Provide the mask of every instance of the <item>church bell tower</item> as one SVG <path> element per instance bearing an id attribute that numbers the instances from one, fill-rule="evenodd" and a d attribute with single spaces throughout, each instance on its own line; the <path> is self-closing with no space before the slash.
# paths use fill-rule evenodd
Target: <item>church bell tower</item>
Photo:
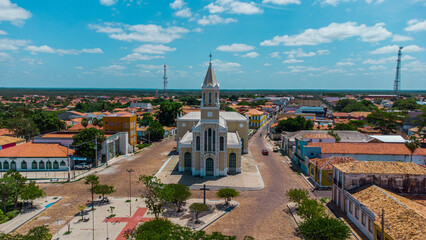
<path id="1" fill-rule="evenodd" d="M 219 117 L 219 84 L 217 83 L 215 75 L 212 67 L 211 56 L 210 54 L 210 60 L 208 69 L 203 83 L 201 88 L 202 90 L 202 98 L 201 107 L 202 119 L 206 121 L 218 121 Z"/>

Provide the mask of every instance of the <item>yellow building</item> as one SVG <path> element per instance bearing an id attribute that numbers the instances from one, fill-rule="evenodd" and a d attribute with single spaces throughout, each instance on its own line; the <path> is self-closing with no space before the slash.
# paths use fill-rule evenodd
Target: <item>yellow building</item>
<path id="1" fill-rule="evenodd" d="M 247 113 L 246 111 L 246 116 L 249 120 L 249 127 L 252 128 L 257 128 L 255 129 L 262 127 L 266 122 L 267 118 L 267 114 L 265 114 L 265 112 L 260 111 L 256 109 L 250 109 Z"/>
<path id="2" fill-rule="evenodd" d="M 103 125 L 104 131 L 109 131 L 128 132 L 129 140 L 129 144 L 133 146 L 137 145 L 137 122 L 136 115 L 131 113 L 117 113 L 112 115 L 106 116 L 103 117 Z"/>
<path id="3" fill-rule="evenodd" d="M 322 159 L 316 158 L 310 159 L 309 170 L 309 174 L 310 178 L 314 181 L 316 188 L 331 188 L 333 184 L 332 180 L 333 176 L 333 165 L 336 164 L 351 162 L 355 162 L 356 160 L 350 157 L 331 157 Z"/>

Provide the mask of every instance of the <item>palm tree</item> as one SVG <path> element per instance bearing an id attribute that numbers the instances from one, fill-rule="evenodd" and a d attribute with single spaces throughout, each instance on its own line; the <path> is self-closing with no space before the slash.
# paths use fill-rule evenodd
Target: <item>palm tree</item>
<path id="1" fill-rule="evenodd" d="M 411 158 L 410 162 L 412 162 L 412 157 L 417 148 L 421 147 L 420 146 L 420 142 L 415 136 L 411 136 L 409 140 L 405 142 L 405 145 L 407 148 L 411 153 Z"/>
<path id="2" fill-rule="evenodd" d="M 83 118 L 81 121 L 82 127 L 83 125 L 85 129 L 87 127 L 89 123 L 87 118 Z"/>
<path id="3" fill-rule="evenodd" d="M 92 196 L 92 212 L 94 209 L 94 193 L 95 185 L 96 187 L 99 183 L 99 177 L 93 174 L 88 176 L 87 176 L 85 180 L 85 184 L 90 185 L 91 185 L 90 189 L 88 190 L 91 192 Z"/>

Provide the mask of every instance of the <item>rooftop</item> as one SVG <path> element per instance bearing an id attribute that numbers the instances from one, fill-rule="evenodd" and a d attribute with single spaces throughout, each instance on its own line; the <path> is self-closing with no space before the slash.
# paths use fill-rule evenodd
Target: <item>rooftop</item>
<path id="1" fill-rule="evenodd" d="M 426 207 L 411 200 L 388 191 L 374 185 L 370 186 L 352 193 L 352 196 L 374 213 L 376 215 L 375 224 L 381 227 L 381 214 L 383 209 L 385 213 L 385 232 L 390 235 L 394 239 L 403 239 L 418 240 L 423 239 L 426 235 Z"/>
<path id="2" fill-rule="evenodd" d="M 22 144 L 9 148 L 0 151 L 0 157 L 35 157 L 33 158 L 40 157 L 67 157 L 67 149 L 68 148 L 56 143 L 34 143 L 30 142 Z M 69 155 L 73 155 L 75 150 L 69 149 Z"/>
<path id="3" fill-rule="evenodd" d="M 239 144 L 239 140 L 240 141 L 236 133 L 230 132 L 228 132 L 227 135 L 227 145 L 234 145 Z"/>
<path id="4" fill-rule="evenodd" d="M 374 138 L 382 142 L 387 143 L 405 143 L 406 141 L 402 136 L 398 135 L 369 135 L 369 136 Z"/>
<path id="5" fill-rule="evenodd" d="M 340 139 L 341 137 L 341 142 L 363 142 L 363 143 L 371 141 L 373 138 L 370 137 L 357 131 L 336 130 L 334 132 L 339 135 Z M 328 134 L 328 130 L 301 130 L 303 131 L 294 132 L 290 132 L 284 135 L 288 138 L 293 141 L 294 141 L 295 138 L 299 138 L 304 135 L 306 134 L 315 133 L 323 133 Z M 328 127 L 329 126 L 325 125 L 327 129 Z"/>
<path id="6" fill-rule="evenodd" d="M 310 159 L 310 163 L 313 164 L 319 168 L 325 170 L 331 170 L 335 164 L 350 163 L 358 161 L 350 157 L 328 157 L 330 158 L 326 158 L 320 159 L 318 158 Z"/>
<path id="7" fill-rule="evenodd" d="M 26 140 L 22 138 L 13 137 L 7 136 L 0 136 L 0 146 L 7 145 L 7 144 L 16 143 L 25 142 Z"/>
<path id="8" fill-rule="evenodd" d="M 307 134 L 302 135 L 303 138 L 312 139 L 330 139 L 335 138 L 327 133 L 309 133 Z"/>
<path id="9" fill-rule="evenodd" d="M 382 161 L 355 161 L 357 162 L 352 162 L 336 164 L 335 163 L 334 167 L 345 173 L 356 173 L 377 174 L 399 174 L 422 175 L 426 175 L 426 167 L 414 163 L 406 162 Z"/>
<path id="10" fill-rule="evenodd" d="M 411 153 L 404 144 L 398 143 L 363 143 L 365 142 L 358 143 L 350 142 L 328 143 L 316 143 L 310 142 L 307 147 L 321 147 L 321 153 L 338 154 L 360 154 L 383 155 L 410 155 Z M 413 155 L 426 155 L 426 149 L 417 148 Z"/>

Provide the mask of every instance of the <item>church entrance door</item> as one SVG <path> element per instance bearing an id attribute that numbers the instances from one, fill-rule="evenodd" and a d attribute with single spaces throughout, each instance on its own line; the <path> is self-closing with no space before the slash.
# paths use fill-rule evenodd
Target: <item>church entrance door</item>
<path id="1" fill-rule="evenodd" d="M 214 174 L 214 162 L 212 158 L 207 158 L 206 161 L 206 176 L 213 176 Z"/>
<path id="2" fill-rule="evenodd" d="M 184 163 L 185 171 L 191 171 L 191 161 L 192 163 L 191 157 L 191 153 L 187 152 L 184 155 Z"/>
<path id="3" fill-rule="evenodd" d="M 231 153 L 229 156 L 229 172 L 234 173 L 236 172 L 236 155 L 235 153 Z"/>

